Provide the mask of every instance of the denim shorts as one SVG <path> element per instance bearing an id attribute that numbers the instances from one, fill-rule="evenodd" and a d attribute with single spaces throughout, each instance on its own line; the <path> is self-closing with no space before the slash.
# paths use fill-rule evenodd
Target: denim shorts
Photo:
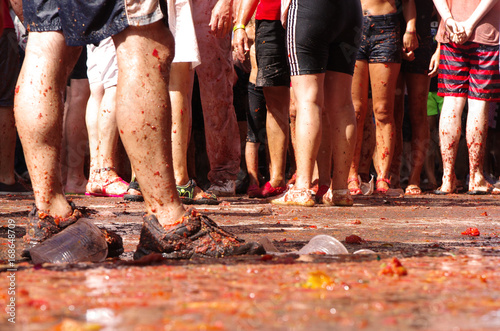
<path id="1" fill-rule="evenodd" d="M 401 63 L 401 57 L 402 45 L 400 35 L 400 26 L 398 14 L 387 14 L 389 15 L 365 16 L 363 18 L 363 24 L 361 41 L 361 45 L 357 56 L 357 60 L 364 60 L 370 63 Z"/>
<path id="2" fill-rule="evenodd" d="M 62 31 L 69 46 L 82 46 L 86 44 L 97 44 L 104 39 L 120 32 L 129 26 L 141 26 L 153 23 L 162 19 L 163 15 L 159 5 L 159 0 L 136 0 L 116 1 L 98 0 L 88 1 L 66 0 L 23 0 L 24 23 L 30 32 Z"/>

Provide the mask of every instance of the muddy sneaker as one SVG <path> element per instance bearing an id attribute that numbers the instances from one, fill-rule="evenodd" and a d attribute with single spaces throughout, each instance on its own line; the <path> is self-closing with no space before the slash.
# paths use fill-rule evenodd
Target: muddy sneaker
<path id="1" fill-rule="evenodd" d="M 138 259 L 152 253 L 161 253 L 163 257 L 175 259 L 188 259 L 194 257 L 225 257 L 235 255 L 255 255 L 265 254 L 265 251 L 261 244 L 254 242 L 246 243 L 232 234 L 221 229 L 216 223 L 206 216 L 202 215 L 195 210 L 188 210 L 184 216 L 170 228 L 166 229 L 159 223 L 155 215 L 145 215 L 142 227 L 139 244 L 133 258 Z"/>
<path id="2" fill-rule="evenodd" d="M 219 203 L 217 197 L 214 193 L 201 191 L 199 194 L 195 195 L 195 189 L 197 186 L 196 182 L 192 179 L 190 179 L 187 184 L 183 185 L 177 185 L 176 188 L 182 203 L 185 204 L 195 204 L 200 205 L 204 204 L 211 205 L 218 205 Z"/>
<path id="3" fill-rule="evenodd" d="M 82 217 L 82 213 L 72 204 L 73 212 L 71 216 L 64 218 L 59 217 L 55 218 L 39 210 L 34 206 L 32 210 L 29 214 L 29 219 L 27 227 L 26 234 L 23 238 L 26 244 L 25 250 L 21 253 L 23 257 L 29 257 L 29 250 L 39 243 L 62 231 L 63 229 L 72 224 Z"/>
<path id="4" fill-rule="evenodd" d="M 211 192 L 217 196 L 223 196 L 227 197 L 231 196 L 235 196 L 236 188 L 235 181 L 233 180 L 227 180 L 227 181 L 217 184 L 212 184 L 207 190 L 207 192 Z"/>

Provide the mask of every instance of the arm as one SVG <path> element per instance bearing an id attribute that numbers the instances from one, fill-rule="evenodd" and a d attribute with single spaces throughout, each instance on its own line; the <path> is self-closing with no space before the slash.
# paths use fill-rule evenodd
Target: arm
<path id="1" fill-rule="evenodd" d="M 235 22 L 234 32 L 233 39 L 233 46 L 235 50 L 237 58 L 242 62 L 245 61 L 245 54 L 249 51 L 248 38 L 245 28 L 246 24 L 247 25 L 254 13 L 258 4 L 259 0 L 242 0 L 238 9 L 238 13 Z"/>
<path id="2" fill-rule="evenodd" d="M 428 75 L 429 77 L 433 77 L 437 75 L 439 66 L 440 54 L 440 47 L 441 45 L 438 41 L 438 44 L 436 50 L 432 56 L 429 65 L 429 71 Z"/>
<path id="3" fill-rule="evenodd" d="M 22 5 L 22 0 L 8 0 L 17 17 L 18 17 L 21 22 L 24 22 L 23 12 Z"/>
<path id="4" fill-rule="evenodd" d="M 216 34 L 217 37 L 223 37 L 227 35 L 230 31 L 232 26 L 232 12 L 233 0 L 218 0 L 217 4 L 213 7 L 211 19 L 209 24 L 212 32 Z"/>
<path id="5" fill-rule="evenodd" d="M 407 53 L 411 52 L 417 48 L 418 48 L 418 41 L 416 29 L 416 9 L 414 0 L 403 0 L 403 13 L 406 23 L 406 29 L 405 33 L 403 37 L 403 50 Z"/>
<path id="6" fill-rule="evenodd" d="M 470 17 L 464 22 L 459 23 L 465 31 L 465 39 L 463 42 L 467 41 L 470 37 L 476 26 L 480 21 L 496 4 L 499 0 L 482 0 L 476 8 Z"/>
<path id="7" fill-rule="evenodd" d="M 464 32 L 463 27 L 459 26 L 457 22 L 453 18 L 450 10 L 446 0 L 433 0 L 435 6 L 444 23 L 446 30 L 451 34 L 450 38 L 456 43 L 455 36 L 456 36 Z"/>

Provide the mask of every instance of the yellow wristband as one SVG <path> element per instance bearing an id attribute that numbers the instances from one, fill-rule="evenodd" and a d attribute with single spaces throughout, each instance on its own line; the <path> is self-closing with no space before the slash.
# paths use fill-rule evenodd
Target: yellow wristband
<path id="1" fill-rule="evenodd" d="M 245 25 L 243 24 L 238 24 L 233 27 L 233 32 L 234 32 L 239 29 L 245 29 Z"/>

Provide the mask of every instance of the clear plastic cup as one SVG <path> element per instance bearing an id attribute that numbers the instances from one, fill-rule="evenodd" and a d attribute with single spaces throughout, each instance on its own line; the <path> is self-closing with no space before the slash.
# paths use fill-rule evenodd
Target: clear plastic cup
<path id="1" fill-rule="evenodd" d="M 69 226 L 62 231 L 34 247 L 29 251 L 34 264 L 47 263 L 66 263 L 89 262 L 100 262 L 104 260 L 108 253 L 108 246 L 104 235 L 102 231 L 88 219 L 81 219 Z"/>
<path id="2" fill-rule="evenodd" d="M 306 254 L 323 253 L 328 255 L 347 254 L 349 253 L 343 244 L 332 236 L 324 235 L 317 235 L 310 240 L 307 244 L 298 251 L 298 254 Z"/>

